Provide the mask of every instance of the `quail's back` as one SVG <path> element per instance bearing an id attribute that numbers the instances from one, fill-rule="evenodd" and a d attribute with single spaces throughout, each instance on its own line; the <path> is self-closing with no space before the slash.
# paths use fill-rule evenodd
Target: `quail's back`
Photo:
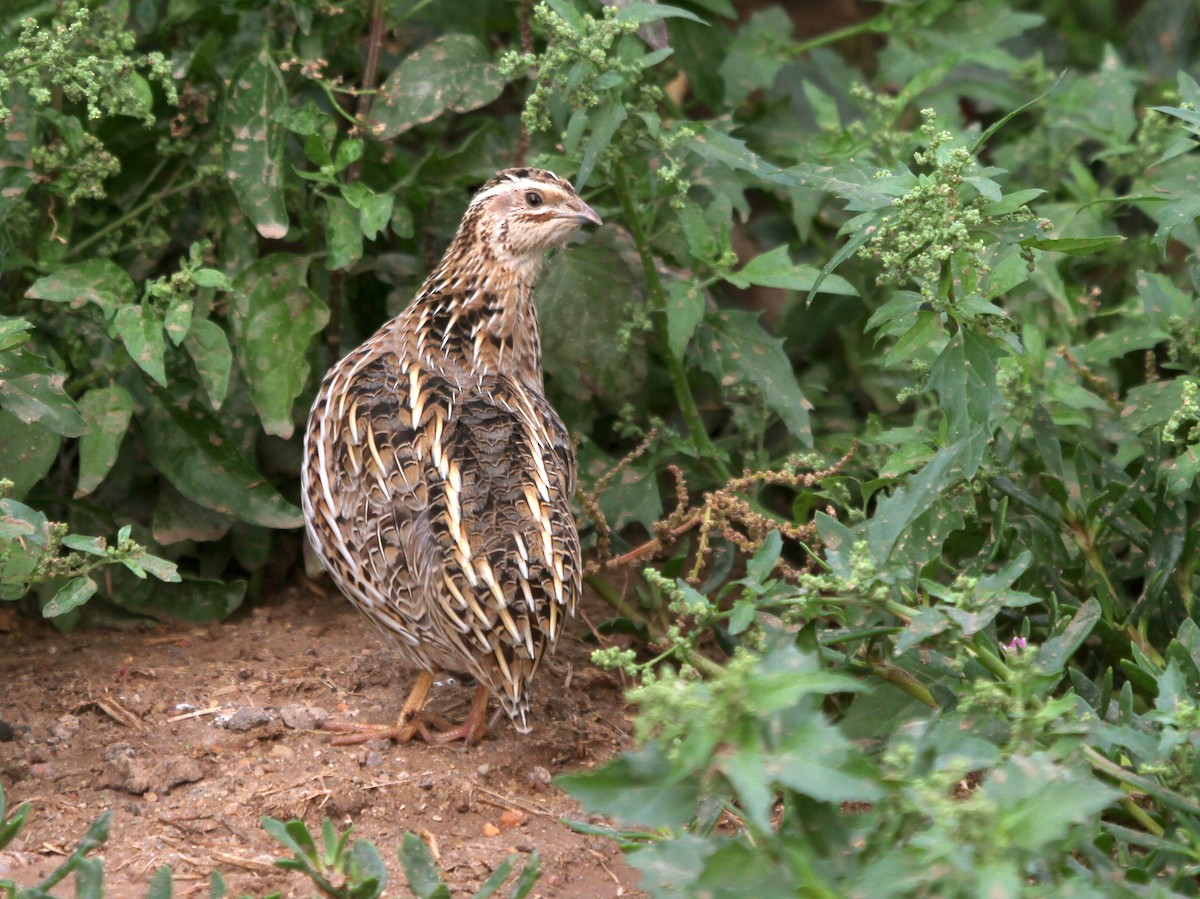
<path id="1" fill-rule="evenodd" d="M 341 590 L 389 636 L 402 664 L 423 672 L 396 728 L 378 729 L 399 740 L 420 732 L 428 738 L 480 737 L 488 694 L 495 695 L 520 732 L 528 732 L 529 684 L 545 651 L 553 647 L 580 591 L 580 547 L 570 503 L 576 470 L 569 433 L 544 396 L 539 328 L 531 292 L 547 248 L 562 244 L 582 223 L 601 221 L 565 180 L 547 171 L 521 168 L 502 171 L 476 193 L 447 252 L 410 306 L 328 371 L 308 419 L 302 484 L 307 533 L 312 547 Z M 447 734 L 433 734 L 418 718 L 434 670 L 469 672 L 481 684 L 468 722 Z"/>

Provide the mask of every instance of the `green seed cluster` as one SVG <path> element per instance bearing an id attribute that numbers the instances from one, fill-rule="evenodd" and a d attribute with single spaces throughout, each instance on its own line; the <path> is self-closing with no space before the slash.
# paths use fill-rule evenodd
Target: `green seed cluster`
<path id="1" fill-rule="evenodd" d="M 939 288 L 947 262 L 957 254 L 963 253 L 980 275 L 986 267 L 983 262 L 984 242 L 971 236 L 971 231 L 983 222 L 982 199 L 962 200 L 964 175 L 976 165 L 969 151 L 963 148 L 941 150 L 952 137 L 949 132 L 937 130 L 934 110 L 922 110 L 925 122 L 921 129 L 927 140 L 927 149 L 913 154 L 918 165 L 931 167 L 931 171 L 918 175 L 916 184 L 902 196 L 894 199 L 892 213 L 885 217 L 860 253 L 877 260 L 881 271 L 877 278 L 879 285 L 914 283 L 924 298 L 939 310 L 948 305 Z"/>

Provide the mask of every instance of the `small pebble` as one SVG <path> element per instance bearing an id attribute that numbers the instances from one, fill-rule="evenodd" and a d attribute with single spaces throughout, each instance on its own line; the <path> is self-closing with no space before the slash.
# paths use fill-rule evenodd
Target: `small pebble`
<path id="1" fill-rule="evenodd" d="M 363 756 L 361 764 L 365 767 L 377 767 L 383 765 L 383 756 L 380 751 L 371 749 L 365 752 Z"/>
<path id="2" fill-rule="evenodd" d="M 295 752 L 291 747 L 281 743 L 276 743 L 270 750 L 268 754 L 273 758 L 286 761 L 294 760 Z"/>
<path id="3" fill-rule="evenodd" d="M 264 709 L 255 707 L 243 707 L 234 712 L 225 723 L 226 728 L 234 732 L 245 732 L 271 723 L 273 719 L 269 712 Z"/>
<path id="4" fill-rule="evenodd" d="M 420 789 L 428 791 L 433 789 L 434 783 L 431 778 L 425 777 L 427 778 L 422 779 L 419 785 Z"/>
<path id="5" fill-rule="evenodd" d="M 486 763 L 478 765 L 477 773 L 482 777 L 486 777 L 490 772 L 490 765 Z"/>
<path id="6" fill-rule="evenodd" d="M 298 730 L 309 730 L 314 729 L 323 721 L 330 717 L 325 710 L 297 704 L 283 706 L 280 710 L 280 716 L 286 727 Z"/>
<path id="7" fill-rule="evenodd" d="M 543 790 L 550 786 L 552 782 L 552 777 L 547 769 L 539 765 L 532 768 L 529 774 L 529 781 L 535 790 Z"/>
<path id="8" fill-rule="evenodd" d="M 486 822 L 483 826 L 483 832 L 485 836 L 492 837 L 499 835 L 500 830 L 497 826 L 490 822 Z"/>
<path id="9" fill-rule="evenodd" d="M 118 742 L 104 747 L 101 751 L 101 758 L 106 761 L 111 761 L 118 757 L 133 757 L 136 751 L 128 743 Z"/>

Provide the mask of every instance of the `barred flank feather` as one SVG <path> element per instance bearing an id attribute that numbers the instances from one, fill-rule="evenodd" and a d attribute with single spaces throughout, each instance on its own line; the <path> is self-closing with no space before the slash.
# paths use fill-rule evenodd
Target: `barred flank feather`
<path id="1" fill-rule="evenodd" d="M 564 180 L 545 170 L 515 169 L 501 172 L 476 193 L 447 252 L 409 308 L 333 367 L 324 379 L 308 420 L 302 486 L 308 539 L 341 591 L 390 637 L 402 665 L 428 671 L 439 669 L 470 673 L 497 698 L 520 732 L 529 732 L 529 685 L 544 653 L 555 645 L 565 616 L 573 613 L 581 581 L 580 546 L 570 505 L 576 467 L 568 432 L 544 396 L 539 328 L 531 294 L 546 248 L 562 244 L 581 224 L 600 220 Z"/>

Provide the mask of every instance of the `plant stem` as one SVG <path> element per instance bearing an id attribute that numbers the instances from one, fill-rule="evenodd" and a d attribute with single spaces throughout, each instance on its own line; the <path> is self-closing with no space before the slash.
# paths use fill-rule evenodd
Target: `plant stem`
<path id="1" fill-rule="evenodd" d="M 617 191 L 625 218 L 640 258 L 652 304 L 658 338 L 670 376 L 675 396 L 693 444 L 701 458 L 721 481 L 728 481 L 732 475 L 720 457 L 708 434 L 687 380 L 687 374 L 681 361 L 670 352 L 667 336 L 666 299 L 651 249 L 637 208 L 626 167 L 620 164 L 615 167 Z"/>
<path id="2" fill-rule="evenodd" d="M 178 186 L 172 186 L 179 173 L 178 169 L 168 181 L 167 185 L 160 191 L 102 227 L 67 250 L 66 257 L 78 256 L 85 250 L 112 232 L 122 227 L 129 221 L 138 217 L 171 196 L 191 190 L 202 182 L 203 178 L 193 178 Z"/>

